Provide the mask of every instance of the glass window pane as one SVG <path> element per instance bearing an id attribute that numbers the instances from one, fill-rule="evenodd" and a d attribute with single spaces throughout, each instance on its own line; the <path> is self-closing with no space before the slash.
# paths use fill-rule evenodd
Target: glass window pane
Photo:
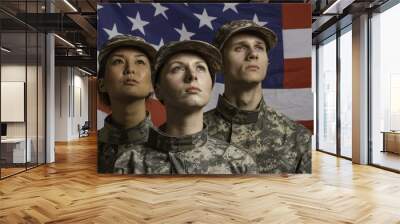
<path id="1" fill-rule="evenodd" d="M 398 52 L 400 52 L 400 45 L 398 41 L 400 38 L 400 33 L 397 29 L 393 29 L 400 20 L 400 4 L 397 5 L 382 13 L 374 15 L 372 19 L 372 59 L 371 96 L 371 119 L 372 123 L 371 127 L 372 139 L 372 163 L 393 169 L 400 170 L 400 117 L 399 104 L 400 88 L 399 84 L 400 80 L 400 64 L 398 58 Z"/>
<path id="2" fill-rule="evenodd" d="M 6 132 L 3 136 L 1 142 L 1 168 L 2 178 L 24 170 L 26 161 L 30 159 L 30 144 L 26 140 L 25 100 L 26 82 L 26 34 L 21 32 L 22 33 L 1 33 L 1 47 L 8 50 L 1 50 L 1 116 L 1 121 L 3 125 L 6 125 Z"/>
<path id="3" fill-rule="evenodd" d="M 332 153 L 336 153 L 336 40 L 334 37 L 333 40 L 320 46 L 318 50 L 318 120 L 318 149 L 325 151 Z"/>
<path id="4" fill-rule="evenodd" d="M 340 103 L 341 139 L 341 145 L 340 149 L 341 151 L 341 155 L 347 157 L 352 158 L 352 34 L 351 30 L 341 35 L 340 40 L 340 70 Z"/>
<path id="5" fill-rule="evenodd" d="M 38 101 L 37 100 L 38 96 L 37 95 L 37 76 L 38 70 L 37 66 L 38 58 L 37 53 L 38 40 L 36 32 L 28 32 L 27 35 L 28 53 L 27 70 L 27 83 L 26 81 L 27 91 L 26 99 L 27 107 L 27 140 L 30 145 L 30 157 L 27 164 L 28 168 L 32 167 L 37 165 L 37 148 L 38 150 L 37 137 L 38 128 L 37 121 L 38 121 L 37 116 L 38 115 L 37 110 Z"/>
<path id="6" fill-rule="evenodd" d="M 14 19 L 6 14 L 0 12 L 0 18 L 7 20 L 7 23 L 0 23 L 0 33 L 1 39 L 0 43 L 2 48 L 0 61 L 1 69 L 2 96 L 0 109 L 2 113 L 15 116 L 14 120 L 3 116 L 1 119 L 3 128 L 7 133 L 2 133 L 3 138 L 0 150 L 2 152 L 0 160 L 1 174 L 1 179 L 10 175 L 45 162 L 45 77 L 44 73 L 45 57 L 45 35 L 19 21 Z M 37 19 L 36 13 L 43 13 L 45 10 L 45 0 L 36 1 L 0 1 L 0 6 L 5 8 L 17 17 L 24 19 Z M 2 98 L 6 96 L 7 102 Z M 20 109 L 16 109 L 13 107 L 19 107 Z M 30 13 L 30 16 L 24 13 Z"/>
<path id="7" fill-rule="evenodd" d="M 45 36 L 43 33 L 39 33 L 38 52 L 38 76 L 37 80 L 38 84 L 38 137 L 38 164 L 42 164 L 45 163 L 45 80 L 45 62 L 46 58 L 45 45 Z"/>

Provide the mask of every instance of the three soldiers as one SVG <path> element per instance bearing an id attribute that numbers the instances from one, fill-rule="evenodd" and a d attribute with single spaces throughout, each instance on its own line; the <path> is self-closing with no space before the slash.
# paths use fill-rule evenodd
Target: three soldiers
<path id="1" fill-rule="evenodd" d="M 128 145 L 114 146 L 124 142 L 119 134 L 120 142 L 110 135 L 106 135 L 101 130 L 99 136 L 99 166 L 106 164 L 107 169 L 98 168 L 99 172 L 133 173 L 138 174 L 238 174 L 271 173 L 311 173 L 311 135 L 305 128 L 267 106 L 263 99 L 261 82 L 265 78 L 268 65 L 268 52 L 277 42 L 274 32 L 251 21 L 240 20 L 228 23 L 221 27 L 215 39 L 215 47 L 202 41 L 188 41 L 172 42 L 162 47 L 155 56 L 141 45 L 134 47 L 146 55 L 149 62 L 154 62 L 152 81 L 157 97 L 164 103 L 167 113 L 167 122 L 158 129 L 150 125 L 143 111 L 145 98 L 132 95 L 138 104 L 138 99 L 142 100 L 143 107 L 128 106 L 129 109 L 140 108 L 138 112 L 127 120 L 143 121 L 142 129 L 134 128 L 141 137 L 141 141 L 130 141 Z M 215 80 L 215 76 L 221 66 L 221 53 L 223 64 L 223 72 L 225 83 L 225 92 L 219 99 L 217 108 L 207 113 L 203 124 L 203 108 L 208 102 Z M 110 118 L 106 118 L 105 128 L 110 129 Z M 113 159 L 107 160 L 103 155 L 111 154 Z M 148 74 L 148 69 L 143 66 L 143 73 Z M 99 58 L 101 64 L 100 56 L 105 55 L 103 48 Z M 124 127 L 138 127 L 138 121 L 137 124 Z M 113 144 L 105 144 L 106 139 Z M 106 64 L 105 69 L 113 65 Z"/>

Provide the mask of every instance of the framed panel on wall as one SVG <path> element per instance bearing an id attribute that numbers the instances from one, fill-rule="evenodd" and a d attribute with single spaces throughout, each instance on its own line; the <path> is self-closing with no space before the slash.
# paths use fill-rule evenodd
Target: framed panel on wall
<path id="1" fill-rule="evenodd" d="M 1 122 L 24 122 L 24 113 L 25 91 L 25 82 L 11 82 L 1 81 L 1 108 L 5 108 L 1 110 Z"/>

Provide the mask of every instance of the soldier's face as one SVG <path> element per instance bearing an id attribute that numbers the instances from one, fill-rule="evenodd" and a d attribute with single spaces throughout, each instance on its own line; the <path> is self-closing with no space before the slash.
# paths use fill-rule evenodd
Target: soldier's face
<path id="1" fill-rule="evenodd" d="M 105 72 L 105 76 L 103 82 L 104 91 L 108 93 L 111 103 L 115 100 L 123 101 L 127 101 L 146 98 L 152 90 L 151 77 L 151 71 L 150 62 L 147 56 L 143 52 L 130 48 L 122 48 L 116 50 L 108 57 Z"/>
<path id="2" fill-rule="evenodd" d="M 165 64 L 161 70 L 160 79 L 156 87 L 157 96 L 162 100 L 167 107 L 171 107 L 180 108 L 184 110 L 200 109 L 206 105 L 209 101 L 212 89 L 212 81 L 207 63 L 200 57 L 194 54 L 188 53 L 178 53 L 170 58 Z"/>
<path id="3" fill-rule="evenodd" d="M 224 79 L 229 82 L 245 84 L 248 83 L 259 83 L 265 78 L 268 65 L 268 57 L 265 42 L 260 38 L 254 35 L 242 33 L 240 33 L 231 37 L 224 46 L 223 51 Z"/>

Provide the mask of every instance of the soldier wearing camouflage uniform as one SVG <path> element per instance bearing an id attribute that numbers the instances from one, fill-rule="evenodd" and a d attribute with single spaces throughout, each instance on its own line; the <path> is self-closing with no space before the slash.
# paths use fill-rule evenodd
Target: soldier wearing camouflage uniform
<path id="1" fill-rule="evenodd" d="M 155 67 L 152 79 L 157 97 L 165 104 L 167 115 L 167 122 L 159 128 L 150 128 L 148 142 L 144 145 L 139 145 L 119 156 L 115 163 L 115 170 L 120 173 L 152 174 L 257 174 L 257 167 L 252 157 L 244 151 L 223 141 L 209 137 L 207 127 L 203 122 L 203 108 L 208 103 L 214 82 L 216 72 L 220 69 L 221 57 L 218 49 L 207 43 L 201 41 L 187 40 L 189 41 L 172 42 L 162 47 L 156 55 Z"/>
<path id="2" fill-rule="evenodd" d="M 101 49 L 99 56 L 99 71 L 98 76 L 99 92 L 102 102 L 111 107 L 112 114 L 106 117 L 104 123 L 104 127 L 98 131 L 98 173 L 112 173 L 117 172 L 114 166 L 118 157 L 126 151 L 131 149 L 135 146 L 143 144 L 147 141 L 149 129 L 152 125 L 149 115 L 146 111 L 145 106 L 145 100 L 152 91 L 151 75 L 152 65 L 156 52 L 152 46 L 139 37 L 127 35 L 117 35 L 106 42 Z"/>
<path id="3" fill-rule="evenodd" d="M 225 87 L 224 95 L 219 96 L 217 108 L 206 113 L 205 120 L 209 128 L 209 134 L 214 137 L 243 148 L 253 155 L 259 168 L 259 173 L 311 173 L 311 136 L 309 130 L 268 106 L 263 98 L 261 82 L 265 77 L 269 62 L 267 53 L 277 43 L 277 38 L 274 32 L 249 20 L 237 20 L 226 24 L 221 27 L 216 35 L 214 44 L 221 52 L 223 59 Z"/>

